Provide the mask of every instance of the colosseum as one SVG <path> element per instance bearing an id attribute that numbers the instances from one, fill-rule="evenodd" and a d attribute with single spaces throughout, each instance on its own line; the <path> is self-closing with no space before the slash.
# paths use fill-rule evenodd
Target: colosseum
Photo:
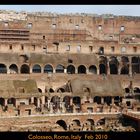
<path id="1" fill-rule="evenodd" d="M 109 14 L 102 15 L 81 13 L 82 14 L 60 14 L 45 12 L 24 12 L 7 11 L 1 10 L 0 13 L 0 131 L 140 131 L 140 45 L 140 17 L 128 16 L 117 16 Z"/>

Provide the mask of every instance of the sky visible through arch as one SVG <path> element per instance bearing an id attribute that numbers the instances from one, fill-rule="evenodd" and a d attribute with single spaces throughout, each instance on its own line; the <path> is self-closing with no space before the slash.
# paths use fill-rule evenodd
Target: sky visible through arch
<path id="1" fill-rule="evenodd" d="M 98 15 L 105 14 L 123 15 L 130 16 L 140 16 L 140 5 L 0 5 L 0 10 L 11 10 L 20 11 L 35 12 L 39 11 L 43 12 L 47 12 L 64 13 L 83 13 L 100 14 Z"/>

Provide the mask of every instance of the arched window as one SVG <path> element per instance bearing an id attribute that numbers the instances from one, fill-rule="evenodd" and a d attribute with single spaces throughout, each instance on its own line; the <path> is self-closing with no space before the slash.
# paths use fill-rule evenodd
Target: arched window
<path id="1" fill-rule="evenodd" d="M 53 67 L 52 66 L 48 64 L 49 65 L 45 65 L 44 69 L 44 73 L 53 73 Z"/>
<path id="2" fill-rule="evenodd" d="M 40 65 L 37 64 L 33 66 L 32 72 L 35 73 L 41 73 L 41 69 Z"/>
<path id="3" fill-rule="evenodd" d="M 28 65 L 24 64 L 23 64 L 20 69 L 20 72 L 24 74 L 29 74 L 30 70 Z"/>
<path id="4" fill-rule="evenodd" d="M 56 69 L 56 73 L 64 73 L 64 66 L 59 64 L 60 65 L 57 65 Z"/>
<path id="5" fill-rule="evenodd" d="M 74 74 L 75 72 L 75 67 L 73 65 L 69 65 L 67 68 L 67 73 L 70 74 Z"/>
<path id="6" fill-rule="evenodd" d="M 78 68 L 78 74 L 86 74 L 86 67 L 84 65 L 80 65 Z"/>
<path id="7" fill-rule="evenodd" d="M 56 123 L 62 127 L 63 127 L 64 130 L 67 130 L 67 126 L 65 121 L 63 120 L 58 120 Z"/>
<path id="8" fill-rule="evenodd" d="M 97 74 L 97 70 L 96 66 L 92 65 L 89 67 L 89 72 L 95 74 Z"/>
<path id="9" fill-rule="evenodd" d="M 41 73 L 41 69 L 40 65 L 37 64 L 33 66 L 32 72 L 35 73 Z"/>
<path id="10" fill-rule="evenodd" d="M 17 65 L 13 64 L 9 66 L 10 73 L 11 73 L 13 74 L 18 73 L 18 69 Z"/>
<path id="11" fill-rule="evenodd" d="M 7 69 L 5 64 L 0 64 L 0 73 L 7 73 Z"/>
<path id="12" fill-rule="evenodd" d="M 102 74 L 107 74 L 107 69 L 105 65 L 106 64 L 100 64 L 99 67 L 99 73 Z"/>

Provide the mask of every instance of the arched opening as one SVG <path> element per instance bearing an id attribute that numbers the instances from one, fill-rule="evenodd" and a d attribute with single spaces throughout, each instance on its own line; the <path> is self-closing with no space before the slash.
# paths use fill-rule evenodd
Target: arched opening
<path id="1" fill-rule="evenodd" d="M 94 102 L 98 103 L 96 104 L 101 104 L 101 97 L 97 96 L 94 97 Z"/>
<path id="2" fill-rule="evenodd" d="M 53 103 L 53 108 L 54 112 L 57 112 L 60 107 L 60 97 L 56 96 L 54 96 L 51 98 L 51 102 Z"/>
<path id="3" fill-rule="evenodd" d="M 49 90 L 50 93 L 54 93 L 54 91 L 51 87 Z"/>
<path id="4" fill-rule="evenodd" d="M 134 88 L 134 93 L 140 93 L 140 89 L 137 87 Z"/>
<path id="5" fill-rule="evenodd" d="M 100 64 L 99 67 L 99 73 L 102 74 L 107 74 L 107 70 L 105 65 L 104 64 Z"/>
<path id="6" fill-rule="evenodd" d="M 119 96 L 115 96 L 114 98 L 114 102 L 117 106 L 118 104 L 119 106 L 120 98 Z"/>
<path id="7" fill-rule="evenodd" d="M 118 65 L 119 63 L 116 57 L 112 56 L 111 58 L 110 56 L 109 68 L 110 66 L 110 74 L 118 74 Z"/>
<path id="8" fill-rule="evenodd" d="M 96 66 L 92 65 L 89 67 L 89 73 L 97 74 L 97 70 Z"/>
<path id="9" fill-rule="evenodd" d="M 64 66 L 59 64 L 60 65 L 57 65 L 56 69 L 56 73 L 64 73 Z"/>
<path id="10" fill-rule="evenodd" d="M 44 69 L 44 73 L 53 73 L 53 67 L 52 66 L 48 64 L 49 65 L 45 65 Z"/>
<path id="11" fill-rule="evenodd" d="M 124 74 L 129 74 L 129 67 L 127 66 L 123 66 L 121 69 L 121 73 L 119 74 L 126 75 Z"/>
<path id="12" fill-rule="evenodd" d="M 138 57 L 132 57 L 132 73 L 140 73 L 140 58 Z"/>
<path id="13" fill-rule="evenodd" d="M 33 66 L 32 72 L 35 73 L 41 73 L 41 69 L 40 65 L 37 64 Z"/>
<path id="14" fill-rule="evenodd" d="M 86 67 L 84 65 L 80 65 L 78 68 L 78 74 L 86 74 Z"/>
<path id="15" fill-rule="evenodd" d="M 64 88 L 61 88 L 57 89 L 57 92 L 62 93 L 66 92 L 65 91 L 65 89 Z"/>
<path id="16" fill-rule="evenodd" d="M 85 121 L 89 122 L 89 124 L 93 126 L 94 124 L 94 120 L 92 119 L 88 119 Z"/>
<path id="17" fill-rule="evenodd" d="M 77 120 L 73 120 L 72 123 L 74 125 L 81 126 L 80 121 L 76 119 Z"/>
<path id="18" fill-rule="evenodd" d="M 7 69 L 5 64 L 0 64 L 0 73 L 7 73 Z"/>
<path id="19" fill-rule="evenodd" d="M 4 98 L 0 98 L 0 105 L 3 106 L 5 105 L 5 102 Z"/>
<path id="20" fill-rule="evenodd" d="M 16 99 L 15 98 L 11 98 L 7 100 L 8 105 L 9 104 L 13 104 L 11 105 L 16 106 Z"/>
<path id="21" fill-rule="evenodd" d="M 116 64 L 110 64 L 110 74 L 118 74 L 118 69 Z"/>
<path id="22" fill-rule="evenodd" d="M 130 89 L 129 88 L 125 88 L 125 93 L 130 93 Z"/>
<path id="23" fill-rule="evenodd" d="M 38 89 L 39 93 L 42 93 L 42 91 L 39 87 Z"/>
<path id="24" fill-rule="evenodd" d="M 62 127 L 63 127 L 64 130 L 67 130 L 67 126 L 65 121 L 63 120 L 58 120 L 56 123 Z"/>
<path id="25" fill-rule="evenodd" d="M 110 105 L 112 101 L 112 98 L 110 96 L 106 96 L 105 98 L 104 96 L 104 103 L 107 103 L 105 104 Z"/>
<path id="26" fill-rule="evenodd" d="M 105 119 L 101 119 L 97 121 L 97 126 L 104 125 L 105 125 Z"/>
<path id="27" fill-rule="evenodd" d="M 79 96 L 75 96 L 74 98 L 73 96 L 73 104 L 77 106 L 80 106 L 81 104 L 81 98 Z"/>
<path id="28" fill-rule="evenodd" d="M 100 47 L 99 50 L 99 54 L 103 55 L 104 53 L 104 47 Z"/>
<path id="29" fill-rule="evenodd" d="M 24 64 L 23 64 L 20 69 L 20 72 L 24 74 L 29 74 L 30 70 L 28 65 Z"/>
<path id="30" fill-rule="evenodd" d="M 70 103 L 71 97 L 70 96 L 66 96 L 63 98 L 63 102 L 65 102 L 65 105 L 66 111 L 70 113 L 71 111 L 72 113 L 72 107 L 71 109 Z"/>
<path id="31" fill-rule="evenodd" d="M 73 65 L 69 65 L 67 68 L 67 73 L 70 74 L 75 74 L 75 67 Z"/>
<path id="32" fill-rule="evenodd" d="M 13 64 L 9 66 L 10 73 L 13 74 L 18 73 L 18 69 L 17 65 Z"/>

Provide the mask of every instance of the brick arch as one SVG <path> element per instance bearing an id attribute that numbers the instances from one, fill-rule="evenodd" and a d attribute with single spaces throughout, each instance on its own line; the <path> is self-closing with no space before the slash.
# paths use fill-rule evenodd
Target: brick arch
<path id="1" fill-rule="evenodd" d="M 54 67 L 52 64 L 48 63 L 44 65 L 43 68 L 43 72 L 46 73 L 50 73 L 48 72 L 53 73 Z"/>

